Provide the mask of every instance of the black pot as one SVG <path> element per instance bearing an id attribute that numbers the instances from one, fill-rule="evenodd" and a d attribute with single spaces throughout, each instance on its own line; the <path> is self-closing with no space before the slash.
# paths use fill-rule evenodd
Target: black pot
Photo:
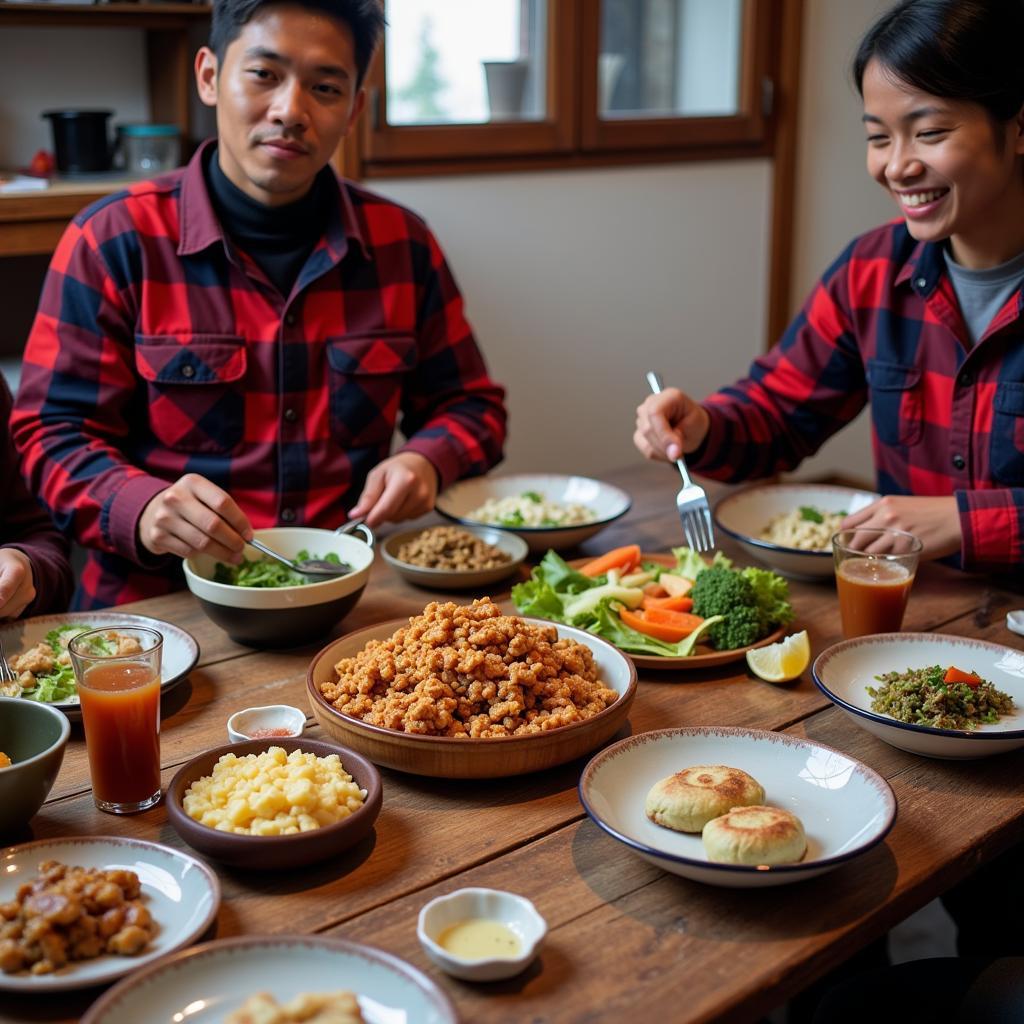
<path id="1" fill-rule="evenodd" d="M 107 129 L 107 120 L 113 115 L 111 110 L 61 110 L 44 112 L 43 116 L 51 120 L 57 169 L 63 174 L 75 174 L 108 171 L 111 161 L 111 149 Z"/>

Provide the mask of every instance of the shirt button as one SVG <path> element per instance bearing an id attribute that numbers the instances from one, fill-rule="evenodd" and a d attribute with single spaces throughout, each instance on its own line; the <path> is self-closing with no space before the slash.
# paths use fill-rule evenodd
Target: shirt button
<path id="1" fill-rule="evenodd" d="M 290 327 L 295 325 L 296 319 L 296 315 L 292 312 L 288 312 L 285 316 L 284 320 L 286 325 Z"/>
<path id="2" fill-rule="evenodd" d="M 294 408 L 289 407 L 284 410 L 283 416 L 285 420 L 290 423 L 296 422 L 298 418 L 298 413 Z"/>
<path id="3" fill-rule="evenodd" d="M 952 463 L 955 469 L 961 470 L 965 469 L 966 461 L 961 454 L 955 454 L 952 459 Z"/>
<path id="4" fill-rule="evenodd" d="M 915 282 L 916 286 L 920 289 L 924 289 L 927 285 L 927 278 L 923 277 L 918 277 Z"/>
<path id="5" fill-rule="evenodd" d="M 187 365 L 182 366 L 180 371 L 182 376 L 188 378 L 192 378 L 195 374 L 195 368 L 191 365 L 185 364 Z"/>
<path id="6" fill-rule="evenodd" d="M 281 517 L 282 521 L 289 523 L 294 521 L 296 517 L 296 512 L 291 508 L 284 508 L 281 512 Z"/>
<path id="7" fill-rule="evenodd" d="M 969 387 L 973 382 L 973 377 L 971 373 L 965 370 L 958 376 L 958 385 L 963 388 Z"/>

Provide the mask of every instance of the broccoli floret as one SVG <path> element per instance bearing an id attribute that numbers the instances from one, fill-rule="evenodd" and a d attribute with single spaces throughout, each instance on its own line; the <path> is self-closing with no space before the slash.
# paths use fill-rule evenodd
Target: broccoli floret
<path id="1" fill-rule="evenodd" d="M 762 623 L 753 586 L 742 574 L 723 566 L 712 566 L 698 573 L 690 594 L 693 600 L 693 612 L 705 618 L 715 615 L 724 615 L 725 619 L 710 629 L 707 635 L 710 642 L 717 650 L 726 650 L 753 644 L 762 634 Z"/>

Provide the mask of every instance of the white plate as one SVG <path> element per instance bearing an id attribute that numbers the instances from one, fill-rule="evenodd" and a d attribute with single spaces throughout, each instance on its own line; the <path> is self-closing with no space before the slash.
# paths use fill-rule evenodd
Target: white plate
<path id="1" fill-rule="evenodd" d="M 573 547 L 595 534 L 626 513 L 631 506 L 631 497 L 618 487 L 588 477 L 551 474 L 519 474 L 500 477 L 481 477 L 464 480 L 445 490 L 435 501 L 436 511 L 450 519 L 468 525 L 482 525 L 512 532 L 525 540 L 531 551 L 561 550 Z M 498 499 L 517 496 L 529 491 L 537 492 L 547 500 L 565 504 L 581 504 L 594 511 L 594 519 L 588 523 L 561 527 L 503 527 L 467 518 L 468 514 L 492 498 Z"/>
<path id="2" fill-rule="evenodd" d="M 144 902 L 158 926 L 156 936 L 139 956 L 104 956 L 71 964 L 51 974 L 35 976 L 28 974 L 0 974 L 0 990 L 38 994 L 108 983 L 194 941 L 207 929 L 216 916 L 220 901 L 220 886 L 216 875 L 203 863 L 192 856 L 155 843 L 116 837 L 94 837 L 39 840 L 0 850 L 0 903 L 12 900 L 19 885 L 36 877 L 40 862 L 51 859 L 73 866 L 110 869 L 123 867 L 139 875 Z"/>
<path id="3" fill-rule="evenodd" d="M 161 674 L 161 692 L 165 693 L 187 676 L 198 660 L 200 651 L 198 643 L 190 633 L 178 626 L 166 621 L 136 614 L 118 613 L 116 609 L 96 612 L 91 611 L 32 617 L 0 626 L 0 638 L 8 658 L 12 659 L 44 640 L 47 633 L 64 624 L 82 624 L 90 629 L 122 626 L 143 627 L 159 631 L 164 639 Z M 78 694 L 66 700 L 51 702 L 51 706 L 61 709 L 73 722 L 82 720 Z"/>
<path id="4" fill-rule="evenodd" d="M 189 1024 L 220 1024 L 254 993 L 269 992 L 281 1003 L 300 993 L 345 990 L 356 992 L 366 1024 L 456 1024 L 457 1017 L 449 1000 L 435 984 L 409 964 L 385 952 L 351 942 L 308 936 L 259 937 L 232 938 L 204 944 L 130 976 L 102 996 L 83 1017 L 81 1024 L 132 1024 L 185 1021 Z"/>
<path id="5" fill-rule="evenodd" d="M 718 501 L 713 512 L 717 528 L 739 542 L 746 552 L 782 575 L 798 579 L 815 579 L 833 576 L 833 556 L 831 551 L 809 551 L 783 546 L 759 539 L 759 535 L 773 516 L 784 514 L 802 506 L 812 506 L 822 511 L 851 513 L 860 510 L 879 498 L 877 493 L 833 485 L 793 483 L 750 487 L 731 493 Z"/>
<path id="6" fill-rule="evenodd" d="M 663 870 L 700 882 L 728 887 L 747 888 L 781 885 L 822 874 L 866 852 L 884 838 L 896 817 L 896 799 L 888 783 L 871 769 L 838 750 L 788 734 L 726 727 L 659 730 L 630 737 L 599 752 L 586 767 L 579 782 L 580 799 L 589 816 L 605 831 Z M 808 852 L 799 864 L 755 867 L 708 862 L 700 835 L 676 832 L 651 822 L 644 813 L 645 796 L 656 782 L 692 765 L 722 764 L 741 769 L 755 778 L 766 791 L 765 803 L 791 811 L 801 819 L 808 839 Z"/>
<path id="7" fill-rule="evenodd" d="M 887 633 L 841 641 L 821 653 L 813 663 L 812 674 L 817 687 L 861 727 L 895 747 L 925 756 L 947 759 L 978 758 L 1024 747 L 1024 652 L 1001 645 L 976 639 L 929 633 Z M 976 730 L 948 730 L 899 722 L 884 714 L 872 711 L 867 686 L 879 687 L 876 676 L 891 671 L 899 672 L 936 665 L 974 671 L 1014 698 L 1015 709 L 995 723 L 980 725 Z"/>

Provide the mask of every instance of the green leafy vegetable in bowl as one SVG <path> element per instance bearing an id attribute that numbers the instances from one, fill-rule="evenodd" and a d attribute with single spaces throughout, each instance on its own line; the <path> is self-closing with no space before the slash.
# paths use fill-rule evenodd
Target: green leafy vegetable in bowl
<path id="1" fill-rule="evenodd" d="M 67 646 L 73 637 L 96 627 L 89 625 L 66 623 L 47 633 L 44 639 L 24 654 L 12 658 L 11 665 L 18 675 L 16 695 L 42 703 L 50 703 L 66 701 L 78 694 Z M 102 636 L 93 637 L 91 647 L 97 654 L 113 654 L 116 650 L 116 641 Z"/>
<path id="2" fill-rule="evenodd" d="M 237 566 L 218 563 L 215 570 L 214 582 L 236 586 L 255 588 L 277 588 L 307 585 L 317 580 L 290 569 L 282 563 L 269 559 L 261 559 L 253 561 L 245 560 Z M 324 556 L 310 555 L 308 551 L 302 549 L 295 557 L 294 561 L 300 562 L 311 558 L 319 559 L 336 564 L 348 571 L 352 571 L 350 566 L 342 561 L 336 553 L 331 552 Z"/>

